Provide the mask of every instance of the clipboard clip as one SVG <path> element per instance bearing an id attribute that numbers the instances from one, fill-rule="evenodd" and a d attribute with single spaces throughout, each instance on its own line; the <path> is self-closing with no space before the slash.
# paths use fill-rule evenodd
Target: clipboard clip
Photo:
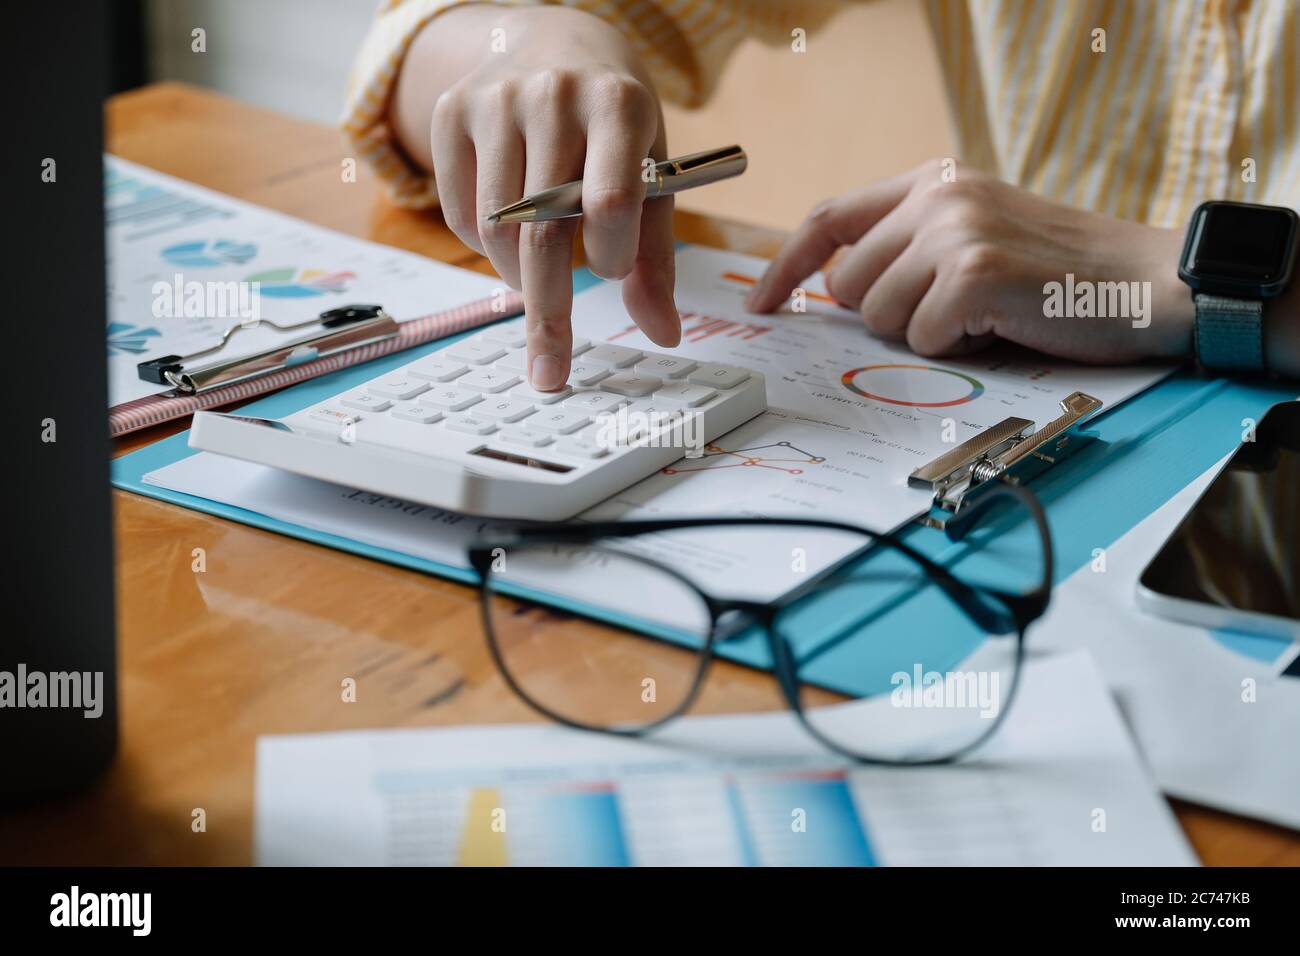
<path id="1" fill-rule="evenodd" d="M 1063 414 L 1036 431 L 1033 421 L 1011 416 L 980 433 L 911 473 L 908 482 L 910 487 L 926 489 L 934 495 L 934 510 L 919 520 L 927 526 L 944 529 L 950 517 L 977 501 L 999 481 L 1017 484 L 1029 481 L 1090 442 L 1094 438 L 1080 428 L 1102 405 L 1102 401 L 1077 390 L 1059 403 Z"/>
<path id="2" fill-rule="evenodd" d="M 192 361 L 221 351 L 230 339 L 244 327 L 239 325 L 228 328 L 215 346 L 185 356 L 167 355 L 137 364 L 138 375 L 142 380 L 165 386 L 170 385 L 182 394 L 193 394 L 256 377 L 349 349 L 388 339 L 399 334 L 399 324 L 378 305 L 348 305 L 322 312 L 316 319 L 290 325 L 280 325 L 265 319 L 260 323 L 285 332 L 310 327 L 318 329 L 315 334 L 280 344 L 254 354 L 234 359 L 219 360 L 191 368 L 185 367 Z"/>

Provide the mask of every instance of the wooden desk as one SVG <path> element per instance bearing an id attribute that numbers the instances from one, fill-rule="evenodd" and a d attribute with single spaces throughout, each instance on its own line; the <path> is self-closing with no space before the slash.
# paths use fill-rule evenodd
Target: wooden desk
<path id="1" fill-rule="evenodd" d="M 121 717 L 121 753 L 115 767 L 90 792 L 0 818 L 0 862 L 83 864 L 247 864 L 252 858 L 254 740 L 261 734 L 530 720 L 534 717 L 503 684 L 485 651 L 472 589 L 132 495 L 115 491 Z M 107 107 L 111 152 L 162 171 L 329 227 L 490 273 L 487 263 L 463 247 L 435 216 L 395 209 L 363 168 L 354 184 L 341 181 L 342 140 L 328 128 L 276 115 L 188 87 L 165 83 L 115 98 Z M 1179 818 L 1204 862 L 1217 864 L 1300 864 L 1300 834 L 1211 811 L 1176 804 Z M 724 662 L 713 668 L 698 711 L 711 712 L 784 706 L 767 676 Z M 686 240 L 762 254 L 774 252 L 780 236 L 749 227 L 679 212 L 677 233 Z M 164 427 L 121 441 L 120 453 L 178 430 Z M 360 683 L 357 703 L 342 704 L 339 682 L 349 675 Z M 193 809 L 206 811 L 207 832 L 191 832 Z M 191 571 L 194 548 L 206 549 L 206 572 Z"/>

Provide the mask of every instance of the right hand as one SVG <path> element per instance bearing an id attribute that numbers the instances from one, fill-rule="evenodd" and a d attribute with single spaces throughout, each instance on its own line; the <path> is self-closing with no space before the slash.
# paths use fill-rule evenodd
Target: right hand
<path id="1" fill-rule="evenodd" d="M 573 244 L 579 219 L 516 225 L 488 223 L 488 214 L 530 193 L 579 178 L 583 180 L 582 236 L 588 265 L 600 277 L 623 280 L 623 300 L 634 322 L 660 347 L 673 347 L 680 341 L 680 320 L 673 301 L 674 267 L 671 197 L 644 202 L 643 160 L 667 158 L 662 112 L 648 74 L 632 47 L 616 30 L 591 15 L 552 6 L 500 12 L 467 33 L 464 20 L 454 40 L 463 49 L 480 43 L 484 51 L 470 69 L 437 97 L 430 124 L 431 158 L 446 224 L 468 245 L 488 257 L 500 276 L 525 297 L 529 377 L 532 387 L 550 391 L 564 386 L 570 371 Z M 502 27 L 505 52 L 491 52 L 491 30 L 480 32 L 487 21 Z M 453 11 L 432 20 L 430 26 L 454 27 Z"/>

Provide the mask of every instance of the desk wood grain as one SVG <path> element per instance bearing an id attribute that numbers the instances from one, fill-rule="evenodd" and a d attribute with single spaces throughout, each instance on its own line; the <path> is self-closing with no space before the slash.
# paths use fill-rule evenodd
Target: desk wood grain
<path id="1" fill-rule="evenodd" d="M 125 493 L 114 492 L 122 717 L 120 757 L 114 767 L 90 791 L 0 817 L 0 862 L 78 864 L 246 864 L 252 860 L 254 749 L 259 734 L 534 720 L 505 686 L 485 653 L 472 589 Z M 392 206 L 363 166 L 354 183 L 342 178 L 343 144 L 335 131 L 184 86 L 159 84 L 116 97 L 107 106 L 110 151 L 125 158 L 315 223 L 490 274 L 490 265 L 459 243 L 435 214 L 418 214 Z M 1300 864 L 1300 834 L 1176 802 L 1173 807 L 1203 862 L 1228 865 Z M 783 706 L 770 678 L 737 665 L 714 667 L 699 712 L 758 710 Z M 770 255 L 781 239 L 771 231 L 679 212 L 677 234 L 688 241 Z M 180 430 L 166 426 L 120 440 L 118 454 Z M 343 704 L 339 686 L 346 676 L 358 680 L 358 701 Z M 206 833 L 191 828 L 195 809 L 205 811 Z M 192 570 L 194 549 L 204 549 L 206 571 Z"/>

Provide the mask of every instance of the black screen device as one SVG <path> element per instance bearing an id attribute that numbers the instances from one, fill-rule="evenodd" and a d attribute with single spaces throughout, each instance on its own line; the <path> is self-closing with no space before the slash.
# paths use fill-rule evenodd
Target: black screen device
<path id="1" fill-rule="evenodd" d="M 5 223 L 3 249 L 9 333 L 1 355 L 7 412 L 4 461 L 9 488 L 3 511 L 6 569 L 2 577 L 4 622 L 0 636 L 0 807 L 87 785 L 111 763 L 117 747 L 116 662 L 107 426 L 106 301 L 103 211 L 103 100 L 108 77 L 106 3 L 16 3 L 6 10 L 0 88 L 5 89 L 10 133 L 3 150 Z"/>
<path id="2" fill-rule="evenodd" d="M 1236 450 L 1142 574 L 1138 586 L 1138 601 L 1145 609 L 1165 617 L 1210 628 L 1225 628 L 1292 639 L 1300 637 L 1300 400 L 1273 406 Z"/>
<path id="3" fill-rule="evenodd" d="M 1179 277 L 1196 292 L 1251 299 L 1267 299 L 1281 294 L 1290 282 L 1300 229 L 1300 220 L 1295 212 L 1287 208 L 1221 201 L 1208 201 L 1199 206 L 1193 214 L 1179 266 Z"/>

